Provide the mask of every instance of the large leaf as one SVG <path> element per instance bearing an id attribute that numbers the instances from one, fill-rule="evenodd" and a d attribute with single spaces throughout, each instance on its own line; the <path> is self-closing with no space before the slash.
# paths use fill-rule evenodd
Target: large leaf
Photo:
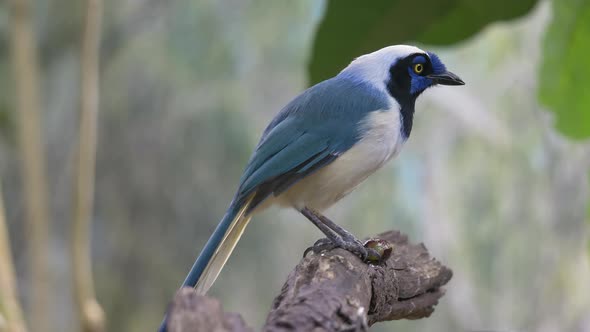
<path id="1" fill-rule="evenodd" d="M 424 0 L 420 1 L 406 0 L 373 0 L 369 1 L 347 0 L 328 0 L 325 16 L 316 35 L 312 56 L 309 68 L 311 82 L 315 83 L 335 75 L 355 57 L 389 45 L 416 41 L 424 43 L 441 45 L 454 43 L 465 39 L 475 34 L 490 22 L 518 17 L 528 12 L 538 0 Z"/>
<path id="2" fill-rule="evenodd" d="M 590 137 L 590 66 L 587 61 L 590 57 L 590 1 L 584 0 L 553 0 L 553 19 L 545 37 L 543 59 L 540 71 L 540 78 L 539 97 L 542 103 L 555 113 L 556 127 L 567 136 L 580 139 Z"/>

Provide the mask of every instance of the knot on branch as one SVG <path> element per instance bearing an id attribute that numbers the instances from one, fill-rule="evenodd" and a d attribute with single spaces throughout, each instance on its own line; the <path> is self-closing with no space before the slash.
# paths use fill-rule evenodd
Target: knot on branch
<path id="1" fill-rule="evenodd" d="M 264 332 L 291 331 L 367 331 L 369 326 L 377 322 L 402 319 L 417 319 L 427 317 L 434 311 L 434 307 L 445 293 L 441 287 L 451 279 L 452 271 L 431 257 L 423 244 L 409 244 L 407 237 L 396 231 L 391 231 L 376 236 L 393 244 L 392 254 L 386 261 L 378 265 L 366 264 L 353 254 L 340 248 L 318 254 L 310 254 L 303 258 L 290 274 L 280 293 L 274 301 L 263 328 Z M 168 328 L 170 332 L 187 331 L 251 331 L 243 323 L 240 317 L 234 314 L 224 314 L 218 301 L 210 298 L 198 296 L 190 289 L 184 289 L 178 293 L 171 308 Z M 239 319 L 240 324 L 231 326 L 227 324 L 228 318 Z"/>

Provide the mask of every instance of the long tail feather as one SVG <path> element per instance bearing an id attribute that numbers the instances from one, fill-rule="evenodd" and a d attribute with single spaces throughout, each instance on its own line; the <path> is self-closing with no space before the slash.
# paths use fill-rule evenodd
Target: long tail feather
<path id="1" fill-rule="evenodd" d="M 182 287 L 195 287 L 197 294 L 205 294 L 213 284 L 224 266 L 244 231 L 251 218 L 249 211 L 253 195 L 242 204 L 232 203 L 230 207 L 207 242 L 183 283 Z M 165 317 L 159 329 L 160 332 L 166 332 L 167 317 Z"/>
<path id="2" fill-rule="evenodd" d="M 222 239 L 203 270 L 195 285 L 190 286 L 194 286 L 198 294 L 206 294 L 209 289 L 214 283 L 242 235 L 251 218 L 251 215 L 246 213 L 250 205 L 251 199 L 250 199 L 239 208 L 236 214 L 232 219 L 228 226 L 229 226 Z"/>

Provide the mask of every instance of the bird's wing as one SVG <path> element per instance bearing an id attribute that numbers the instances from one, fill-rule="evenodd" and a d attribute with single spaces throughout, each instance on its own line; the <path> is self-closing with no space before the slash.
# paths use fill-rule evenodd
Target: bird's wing
<path id="1" fill-rule="evenodd" d="M 269 151 L 263 155 L 259 149 L 251 160 L 255 167 L 249 167 L 239 190 L 239 197 L 247 197 L 256 190 L 255 206 L 271 194 L 278 195 L 299 180 L 333 161 L 339 155 L 350 147 L 354 143 L 342 144 L 329 140 L 330 138 L 311 131 L 298 131 L 296 136 L 282 148 L 272 149 L 266 147 Z M 274 144 L 273 139 L 265 144 Z"/>
<path id="2" fill-rule="evenodd" d="M 329 164 L 355 144 L 360 139 L 359 124 L 366 115 L 372 111 L 387 108 L 387 103 L 371 90 L 361 89 L 357 86 L 349 86 L 345 83 L 327 81 L 306 91 L 283 109 L 271 123 L 264 133 L 242 176 L 236 199 L 241 200 L 245 199 L 255 192 L 252 208 L 272 194 L 276 196 L 303 178 Z"/>

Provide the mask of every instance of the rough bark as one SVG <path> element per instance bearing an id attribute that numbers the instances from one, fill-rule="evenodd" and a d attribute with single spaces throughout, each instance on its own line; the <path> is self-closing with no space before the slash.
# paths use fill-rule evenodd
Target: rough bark
<path id="1" fill-rule="evenodd" d="M 311 253 L 304 257 L 291 273 L 283 287 L 279 296 L 275 299 L 263 329 L 264 332 L 311 331 L 365 331 L 375 322 L 403 319 L 418 319 L 430 316 L 439 300 L 444 294 L 442 287 L 452 278 L 452 271 L 431 257 L 423 244 L 411 244 L 405 235 L 395 231 L 391 231 L 376 236 L 393 244 L 392 255 L 384 262 L 377 265 L 370 265 L 363 262 L 356 256 L 342 249 L 337 249 L 319 254 Z M 170 332 L 187 331 L 251 331 L 233 314 L 223 314 L 218 301 L 202 296 L 198 296 L 190 289 L 184 289 L 178 292 L 170 311 L 170 321 L 168 327 Z M 230 326 L 226 323 L 229 318 L 239 320 L 240 324 Z"/>
<path id="2" fill-rule="evenodd" d="M 197 295 L 194 288 L 186 287 L 179 290 L 170 308 L 167 320 L 167 330 L 170 332 L 185 332 L 200 331 L 223 332 L 252 332 L 253 330 L 246 326 L 242 318 L 239 314 L 223 312 L 220 302 L 216 299 L 201 295 Z"/>

